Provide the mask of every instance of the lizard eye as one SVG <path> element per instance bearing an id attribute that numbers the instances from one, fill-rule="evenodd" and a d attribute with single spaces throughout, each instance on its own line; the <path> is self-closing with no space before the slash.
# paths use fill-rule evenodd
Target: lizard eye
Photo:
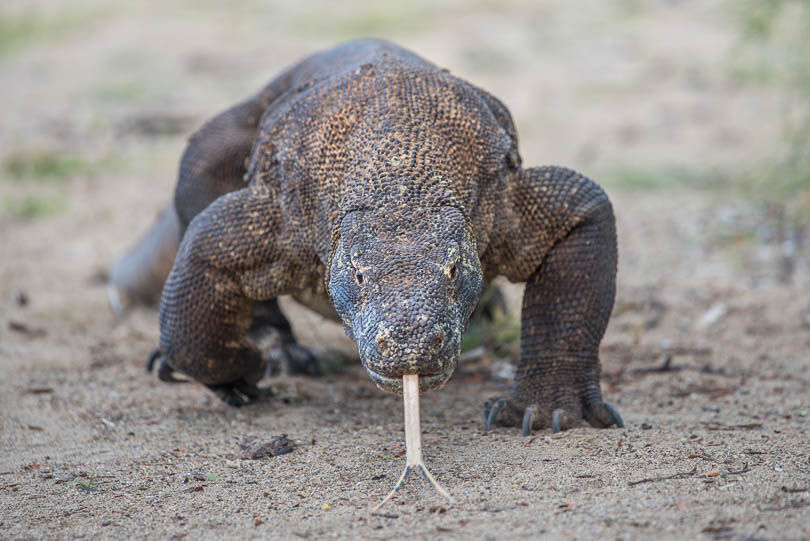
<path id="1" fill-rule="evenodd" d="M 354 277 L 355 281 L 358 285 L 362 285 L 364 283 L 364 279 L 363 275 L 360 271 L 356 271 Z"/>
<path id="2" fill-rule="evenodd" d="M 458 270 L 457 263 L 453 263 L 446 272 L 447 276 L 451 279 L 449 280 L 455 280 L 458 275 Z"/>

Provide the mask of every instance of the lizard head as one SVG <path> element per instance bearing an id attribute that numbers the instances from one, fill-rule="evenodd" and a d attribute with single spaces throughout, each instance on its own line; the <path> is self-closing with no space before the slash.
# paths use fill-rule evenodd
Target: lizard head
<path id="1" fill-rule="evenodd" d="M 347 213 L 339 223 L 339 235 L 329 267 L 328 290 L 334 306 L 343 321 L 345 331 L 357 344 L 362 364 L 380 389 L 398 394 L 402 393 L 402 375 L 418 374 L 421 391 L 442 388 L 454 371 L 459 357 L 462 334 L 481 293 L 482 272 L 471 230 L 464 215 L 454 206 L 379 211 L 358 210 Z"/>

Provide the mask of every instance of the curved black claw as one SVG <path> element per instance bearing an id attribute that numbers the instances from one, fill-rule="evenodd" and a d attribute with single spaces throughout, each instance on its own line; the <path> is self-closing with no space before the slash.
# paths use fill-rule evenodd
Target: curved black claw
<path id="1" fill-rule="evenodd" d="M 147 361 L 146 368 L 147 372 L 151 373 L 153 371 L 155 363 L 161 358 L 161 353 L 159 348 L 155 348 L 149 356 Z"/>
<path id="2" fill-rule="evenodd" d="M 562 409 L 556 409 L 552 414 L 552 433 L 559 433 L 561 429 L 561 419 L 564 413 Z"/>
<path id="3" fill-rule="evenodd" d="M 611 416 L 614 422 L 618 428 L 624 428 L 625 426 L 623 420 L 621 416 L 615 407 L 611 403 L 604 402 L 603 405 L 605 409 Z"/>
<path id="4" fill-rule="evenodd" d="M 188 383 L 188 380 L 183 379 L 179 379 L 174 376 L 174 371 L 162 356 L 160 349 L 155 349 L 150 355 L 147 361 L 146 368 L 149 373 L 153 372 L 155 364 L 156 362 L 158 364 L 157 373 L 159 379 L 164 382 L 169 383 Z"/>
<path id="5" fill-rule="evenodd" d="M 485 402 L 483 412 L 486 432 L 496 425 L 509 426 L 521 426 L 523 436 L 529 436 L 534 428 L 547 427 L 550 419 L 552 432 L 557 433 L 571 429 L 579 424 L 580 418 L 579 412 L 571 408 L 557 408 L 552 411 L 549 420 L 549 410 L 544 408 L 542 404 L 537 402 L 531 403 L 527 406 L 517 405 L 516 400 L 496 397 L 492 397 Z M 612 404 L 602 403 L 599 399 L 594 406 L 583 407 L 581 419 L 587 421 L 593 428 L 605 428 L 615 425 L 621 428 L 625 426 L 620 415 Z"/>
<path id="6" fill-rule="evenodd" d="M 574 423 L 571 418 L 568 414 L 565 409 L 560 408 L 555 410 L 552 414 L 552 432 L 557 433 L 563 430 L 567 430 L 574 426 Z"/>
<path id="7" fill-rule="evenodd" d="M 498 415 L 506 403 L 504 399 L 498 399 L 492 406 L 487 415 L 485 405 L 485 430 L 490 431 L 493 425 L 497 420 Z"/>
<path id="8" fill-rule="evenodd" d="M 527 436 L 531 434 L 533 422 L 535 418 L 538 413 L 538 408 L 536 405 L 532 405 L 527 407 L 524 413 L 522 424 L 522 436 Z"/>

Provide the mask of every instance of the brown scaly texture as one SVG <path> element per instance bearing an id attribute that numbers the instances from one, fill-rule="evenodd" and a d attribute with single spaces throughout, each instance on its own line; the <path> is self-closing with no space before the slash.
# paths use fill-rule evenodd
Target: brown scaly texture
<path id="1" fill-rule="evenodd" d="M 391 43 L 367 40 L 348 43 L 308 58 L 281 74 L 257 95 L 214 118 L 193 137 L 182 160 L 175 204 L 184 235 L 163 291 L 161 304 L 160 377 L 170 381 L 175 370 L 208 385 L 230 404 L 239 405 L 260 394 L 255 385 L 266 367 L 249 333 L 262 312 L 284 321 L 273 300 L 286 293 L 322 306 L 329 301 L 342 319 L 347 334 L 356 341 L 362 362 L 378 387 L 399 393 L 403 374 L 419 374 L 422 389 L 440 388 L 452 374 L 458 360 L 461 337 L 483 286 L 499 274 L 527 284 L 523 303 L 521 357 L 511 395 L 490 400 L 485 407 L 486 424 L 524 425 L 524 432 L 543 426 L 564 429 L 584 418 L 596 427 L 622 423 L 616 410 L 600 401 L 598 348 L 613 304 L 616 266 L 616 241 L 612 208 L 604 192 L 588 178 L 559 167 L 521 169 L 515 129 L 508 111 L 496 98 Z"/>

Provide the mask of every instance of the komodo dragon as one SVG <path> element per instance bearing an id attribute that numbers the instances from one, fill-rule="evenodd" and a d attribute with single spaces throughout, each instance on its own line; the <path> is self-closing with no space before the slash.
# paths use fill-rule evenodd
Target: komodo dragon
<path id="1" fill-rule="evenodd" d="M 507 109 L 497 98 L 390 42 L 362 39 L 308 57 L 280 74 L 257 94 L 213 118 L 192 136 L 181 161 L 174 203 L 142 241 L 112 272 L 112 299 L 120 304 L 159 288 L 173 257 L 173 266 L 163 286 L 160 307 L 159 379 L 174 382 L 174 370 L 205 384 L 229 404 L 237 407 L 262 395 L 256 383 L 265 372 L 265 360 L 251 336 L 261 326 L 277 327 L 293 344 L 288 323 L 274 299 L 288 293 L 324 314 L 333 306 L 372 380 L 383 390 L 401 393 L 404 374 L 418 374 L 421 391 L 441 388 L 455 371 L 464 329 L 485 285 L 498 275 L 526 284 L 523 301 L 520 359 L 511 393 L 488 400 L 483 408 L 486 425 L 522 426 L 524 434 L 541 427 L 565 430 L 584 419 L 594 427 L 623 426 L 617 410 L 601 400 L 598 350 L 614 301 L 617 254 L 614 218 L 609 199 L 596 183 L 573 171 L 556 166 L 521 168 L 515 127 Z"/>

